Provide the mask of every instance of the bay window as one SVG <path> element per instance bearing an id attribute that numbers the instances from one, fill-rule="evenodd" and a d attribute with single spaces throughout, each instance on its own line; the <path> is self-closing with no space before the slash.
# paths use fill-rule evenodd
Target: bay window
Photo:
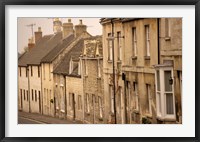
<path id="1" fill-rule="evenodd" d="M 173 69 L 171 66 L 165 65 L 167 66 L 159 65 L 156 68 L 156 76 L 155 74 L 156 80 L 156 100 L 157 116 L 162 119 L 175 119 L 175 107 L 174 92 L 174 88 L 173 83 L 174 85 L 173 78 Z"/>

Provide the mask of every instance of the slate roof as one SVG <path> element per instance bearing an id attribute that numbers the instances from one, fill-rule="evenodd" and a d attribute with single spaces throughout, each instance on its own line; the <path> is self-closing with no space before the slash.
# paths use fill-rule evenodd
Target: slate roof
<path id="1" fill-rule="evenodd" d="M 69 76 L 80 77 L 80 75 L 78 75 L 78 65 L 74 67 L 74 68 L 71 74 L 69 74 L 70 60 L 72 57 L 72 60 L 79 61 L 79 57 L 81 54 L 84 44 L 84 40 L 82 39 L 80 40 L 79 40 L 75 46 L 67 53 L 65 55 L 63 59 L 58 66 L 54 69 L 53 73 L 66 75 Z"/>
<path id="2" fill-rule="evenodd" d="M 62 33 L 58 33 L 54 35 L 46 35 L 42 37 L 35 46 L 34 48 L 33 48 L 29 51 L 22 55 L 18 61 L 18 66 L 36 65 L 40 65 L 41 61 L 41 59 L 49 53 L 62 39 Z"/>
<path id="3" fill-rule="evenodd" d="M 48 63 L 53 61 L 60 53 L 61 52 L 72 43 L 75 39 L 75 38 L 74 34 L 71 34 L 69 35 L 63 40 L 52 50 L 44 57 L 42 58 L 41 62 L 48 62 Z"/>

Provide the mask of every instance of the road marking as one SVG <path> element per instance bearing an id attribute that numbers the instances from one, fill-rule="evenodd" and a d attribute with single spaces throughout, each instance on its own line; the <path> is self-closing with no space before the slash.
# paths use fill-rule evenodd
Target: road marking
<path id="1" fill-rule="evenodd" d="M 28 120 L 41 124 L 48 124 L 40 121 L 39 121 L 29 118 L 20 116 L 19 118 L 25 119 Z"/>

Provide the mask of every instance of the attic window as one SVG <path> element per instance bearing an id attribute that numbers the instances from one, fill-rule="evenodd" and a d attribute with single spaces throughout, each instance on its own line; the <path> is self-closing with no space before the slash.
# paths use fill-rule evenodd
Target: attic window
<path id="1" fill-rule="evenodd" d="M 80 69 L 81 65 L 80 67 L 80 61 L 74 59 L 74 61 L 71 57 L 70 64 L 69 74 L 73 74 L 71 73 L 76 72 L 79 76 L 81 73 L 81 67 Z"/>

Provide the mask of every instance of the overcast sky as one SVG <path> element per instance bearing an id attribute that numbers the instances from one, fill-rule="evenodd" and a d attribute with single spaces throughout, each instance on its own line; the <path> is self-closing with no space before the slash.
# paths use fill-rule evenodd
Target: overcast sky
<path id="1" fill-rule="evenodd" d="M 40 27 L 41 27 L 43 34 L 44 35 L 53 34 L 53 19 L 43 18 L 18 18 L 18 52 L 21 53 L 24 51 L 24 46 L 25 48 L 28 44 L 28 39 L 31 38 L 32 34 L 31 27 L 27 27 L 27 25 L 34 24 L 36 24 L 33 29 L 33 31 L 37 31 L 39 26 Z M 79 20 L 81 19 L 83 20 L 83 24 L 88 25 L 87 30 L 90 34 L 94 36 L 97 35 L 101 35 L 102 33 L 102 28 L 100 22 L 99 24 L 99 19 L 101 18 L 71 18 L 73 24 L 75 25 L 79 24 Z M 63 23 L 67 22 L 68 20 L 68 18 L 60 18 Z"/>

